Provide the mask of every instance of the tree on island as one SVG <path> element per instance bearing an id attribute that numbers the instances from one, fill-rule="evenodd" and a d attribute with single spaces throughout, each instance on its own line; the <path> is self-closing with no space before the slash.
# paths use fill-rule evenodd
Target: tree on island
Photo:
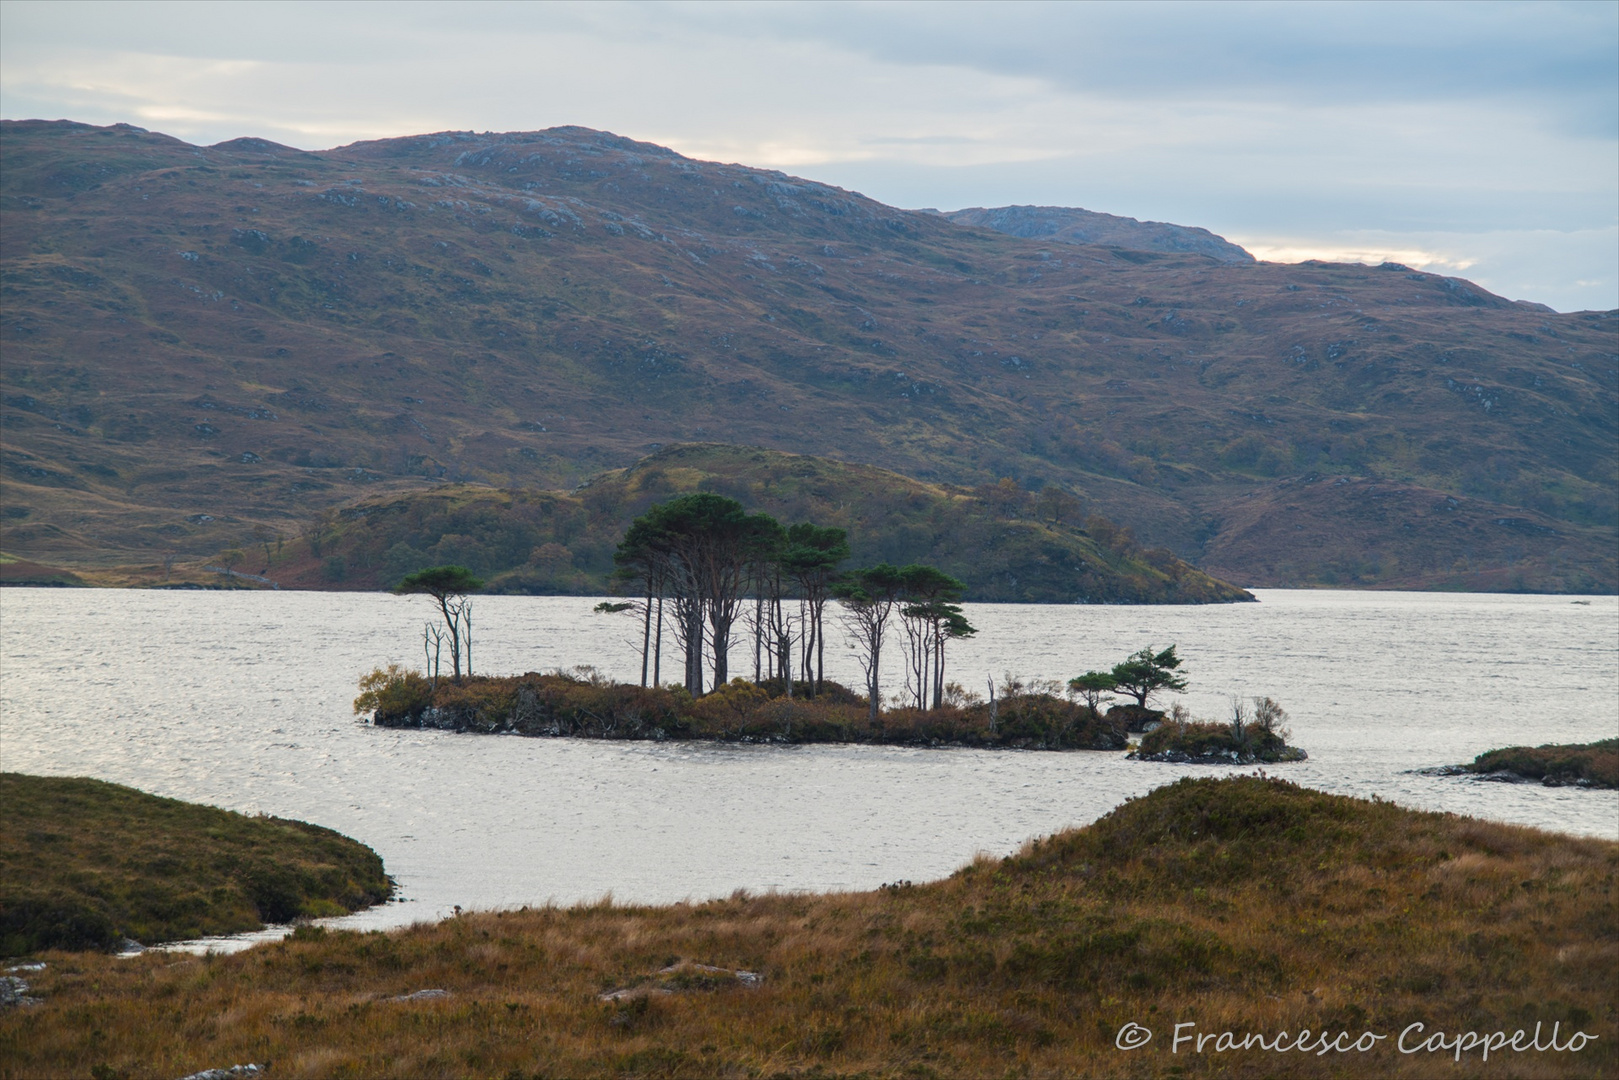
<path id="1" fill-rule="evenodd" d="M 851 571 L 833 585 L 833 595 L 844 608 L 844 622 L 860 652 L 858 659 L 864 669 L 869 708 L 869 721 L 876 723 L 879 717 L 880 685 L 880 662 L 886 629 L 894 608 L 905 596 L 905 577 L 900 568 L 886 562 L 872 567 Z"/>
<path id="2" fill-rule="evenodd" d="M 767 514 L 748 514 L 738 501 L 712 493 L 698 492 L 658 504 L 633 521 L 615 555 L 615 561 L 647 584 L 649 604 L 655 588 L 667 591 L 674 603 L 676 636 L 685 653 L 685 686 L 694 698 L 703 695 L 705 643 L 711 650 L 715 687 L 728 681 L 728 649 L 749 567 L 757 560 L 759 549 L 782 531 L 780 525 Z"/>
<path id="3" fill-rule="evenodd" d="M 1134 698 L 1140 708 L 1146 709 L 1148 697 L 1162 690 L 1183 691 L 1188 683 L 1184 676 L 1175 674 L 1182 662 L 1176 655 L 1175 646 L 1171 646 L 1155 654 L 1151 645 L 1142 649 L 1114 667 L 1110 673 L 1113 690 Z"/>
<path id="4" fill-rule="evenodd" d="M 799 523 L 787 528 L 786 546 L 780 557 L 782 570 L 796 586 L 805 605 L 807 618 L 803 633 L 802 670 L 804 681 L 811 683 L 811 695 L 819 693 L 824 679 L 824 611 L 838 572 L 836 567 L 850 555 L 846 529 L 832 527 L 823 527 L 808 523 Z"/>
<path id="5" fill-rule="evenodd" d="M 464 644 L 465 648 L 467 674 L 471 675 L 471 615 L 468 595 L 482 587 L 484 582 L 464 567 L 456 565 L 445 565 L 424 569 L 405 576 L 392 590 L 395 595 L 428 595 L 436 602 L 444 620 L 451 650 L 454 682 L 460 683 L 462 674 L 461 664 Z"/>
<path id="6" fill-rule="evenodd" d="M 977 632 L 967 621 L 957 603 L 965 591 L 964 583 L 931 566 L 913 564 L 900 569 L 904 599 L 900 613 L 909 644 L 907 683 L 918 709 L 939 708 L 943 697 L 944 648 L 948 639 L 970 637 Z"/>
<path id="7" fill-rule="evenodd" d="M 1118 684 L 1112 672 L 1091 671 L 1069 680 L 1068 685 L 1070 692 L 1080 697 L 1092 713 L 1099 714 L 1102 700 L 1104 696 L 1113 692 L 1118 688 Z"/>

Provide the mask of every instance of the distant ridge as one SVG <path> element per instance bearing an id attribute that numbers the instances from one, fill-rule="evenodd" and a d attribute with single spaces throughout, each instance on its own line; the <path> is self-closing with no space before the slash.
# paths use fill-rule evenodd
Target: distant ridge
<path id="1" fill-rule="evenodd" d="M 1151 252 L 1206 255 L 1227 263 L 1254 263 L 1254 257 L 1244 249 L 1203 228 L 1129 218 L 1077 208 L 1019 205 L 994 208 L 971 208 L 939 213 L 957 223 L 982 227 L 1026 239 L 1049 238 L 1062 243 L 1099 245 Z"/>

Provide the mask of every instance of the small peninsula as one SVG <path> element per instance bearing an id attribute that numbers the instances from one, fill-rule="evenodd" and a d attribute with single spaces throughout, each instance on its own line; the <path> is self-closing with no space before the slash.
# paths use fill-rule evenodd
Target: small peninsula
<path id="1" fill-rule="evenodd" d="M 46 949 L 109 950 L 130 939 L 142 945 L 251 931 L 300 918 L 341 915 L 387 900 L 394 889 L 379 856 L 367 846 L 320 826 L 268 816 L 254 816 L 147 794 L 131 788 L 98 780 L 3 773 L 0 782 L 0 956 L 20 956 Z"/>

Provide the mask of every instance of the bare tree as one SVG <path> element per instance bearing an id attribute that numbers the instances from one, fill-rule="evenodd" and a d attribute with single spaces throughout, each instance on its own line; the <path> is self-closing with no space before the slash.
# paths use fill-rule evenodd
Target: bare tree
<path id="1" fill-rule="evenodd" d="M 444 621 L 451 650 L 454 682 L 460 683 L 462 674 L 463 641 L 466 647 L 467 673 L 471 672 L 471 624 L 468 594 L 482 587 L 483 582 L 464 567 L 453 565 L 445 565 L 422 570 L 404 577 L 392 590 L 397 595 L 423 594 L 430 596 L 438 606 Z"/>

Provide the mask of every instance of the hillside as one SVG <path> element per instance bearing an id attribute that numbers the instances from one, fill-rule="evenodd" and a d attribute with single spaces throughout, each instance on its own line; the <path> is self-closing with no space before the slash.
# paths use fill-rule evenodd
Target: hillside
<path id="1" fill-rule="evenodd" d="M 452 482 L 562 489 L 676 443 L 717 441 L 870 463 L 930 482 L 976 486 L 1010 476 L 1028 489 L 1061 484 L 1142 538 L 1243 584 L 1618 590 L 1619 322 L 1611 313 L 1558 314 L 1493 296 L 1469 283 L 1391 266 L 1277 265 L 1022 238 L 885 206 L 856 194 L 763 170 L 691 160 L 662 148 L 576 127 L 515 134 L 440 133 L 309 153 L 245 138 L 203 149 L 141 129 L 27 121 L 0 124 L 0 217 L 3 497 L 0 548 L 16 558 L 71 571 L 205 555 L 268 533 L 290 538 L 321 510 Z M 1337 481 L 1379 494 L 1380 515 L 1364 516 L 1364 500 L 1292 496 Z M 1426 523 L 1449 499 L 1466 510 L 1464 527 Z"/>
<path id="2" fill-rule="evenodd" d="M 148 944 L 261 929 L 264 923 L 343 914 L 385 901 L 394 891 L 379 856 L 363 844 L 316 825 L 261 815 L 254 816 L 163 798 L 100 780 L 0 773 L 0 956 L 11 957 L 44 949 L 111 949 L 127 938 Z"/>
<path id="3" fill-rule="evenodd" d="M 596 903 L 465 914 L 384 934 L 301 929 L 286 941 L 211 957 L 53 955 L 27 980 L 40 1005 L 0 1011 L 0 1040 L 13 1076 L 179 1076 L 238 1063 L 272 1063 L 274 1077 L 827 1077 L 1604 1077 L 1619 1069 L 1611 1015 L 1619 845 L 1328 794 L 1252 776 L 1178 781 L 1124 804 L 1091 825 L 1034 841 L 1006 859 L 983 855 L 946 880 L 822 894 L 772 893 L 660 906 Z"/>
<path id="4" fill-rule="evenodd" d="M 849 530 L 852 565 L 933 563 L 967 584 L 967 599 L 978 602 L 1208 603 L 1252 599 L 1248 594 L 1186 565 L 1164 549 L 1143 550 L 1128 531 L 1076 504 L 1041 501 L 1009 484 L 974 490 L 922 482 L 870 466 L 719 444 L 669 446 L 626 470 L 612 470 L 573 492 L 507 491 L 463 484 L 365 501 L 325 515 L 317 527 L 263 560 L 252 550 L 242 568 L 261 571 L 281 585 L 303 588 L 385 588 L 419 568 L 455 560 L 488 579 L 488 592 L 597 595 L 608 588 L 613 552 L 630 521 L 654 504 L 679 494 L 703 490 L 729 496 L 789 524 L 804 520 Z"/>

